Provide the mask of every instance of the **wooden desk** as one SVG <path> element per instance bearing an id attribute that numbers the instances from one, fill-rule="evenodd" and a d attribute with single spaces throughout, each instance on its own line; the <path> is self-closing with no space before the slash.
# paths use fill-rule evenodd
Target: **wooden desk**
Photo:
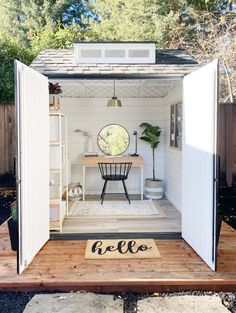
<path id="1" fill-rule="evenodd" d="M 141 195 L 141 200 L 143 200 L 143 172 L 144 160 L 141 156 L 136 157 L 128 156 L 116 156 L 112 157 L 108 156 L 94 156 L 92 157 L 83 157 L 81 161 L 83 168 L 83 201 L 85 200 L 86 180 L 86 168 L 89 167 L 97 167 L 98 169 L 98 163 L 117 163 L 128 162 L 132 162 L 132 167 L 140 167 L 140 181 L 141 185 L 140 189 Z"/>

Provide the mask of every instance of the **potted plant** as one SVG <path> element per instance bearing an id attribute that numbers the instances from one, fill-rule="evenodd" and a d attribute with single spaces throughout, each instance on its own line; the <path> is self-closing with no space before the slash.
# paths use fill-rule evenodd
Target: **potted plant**
<path id="1" fill-rule="evenodd" d="M 149 144 L 150 144 L 152 151 L 152 174 L 153 172 L 152 178 L 146 178 L 145 181 L 145 197 L 151 199 L 161 199 L 163 196 L 163 181 L 159 179 L 156 178 L 155 169 L 155 153 L 156 149 L 160 143 L 159 138 L 162 131 L 160 127 L 158 126 L 154 126 L 148 123 L 143 123 L 139 126 L 144 129 L 140 138 L 142 140 Z"/>
<path id="2" fill-rule="evenodd" d="M 58 95 L 58 94 L 62 93 L 61 86 L 60 87 L 59 83 L 53 83 L 49 82 L 49 99 L 50 109 L 53 110 L 59 110 L 60 108 L 60 101 Z"/>
<path id="3" fill-rule="evenodd" d="M 11 206 L 11 216 L 9 220 L 8 221 L 8 226 L 10 238 L 12 250 L 15 251 L 19 250 L 18 249 L 18 229 L 17 212 L 17 205 L 15 200 Z"/>

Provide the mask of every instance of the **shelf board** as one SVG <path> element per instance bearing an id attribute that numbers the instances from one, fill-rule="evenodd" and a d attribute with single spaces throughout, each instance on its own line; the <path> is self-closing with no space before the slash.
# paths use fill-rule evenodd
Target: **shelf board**
<path id="1" fill-rule="evenodd" d="M 49 145 L 54 146 L 62 144 L 60 145 L 65 146 L 66 146 L 66 140 L 62 140 L 60 141 L 49 141 Z"/>
<path id="2" fill-rule="evenodd" d="M 50 198 L 50 202 L 59 202 L 63 200 L 60 198 Z"/>
<path id="3" fill-rule="evenodd" d="M 62 143 L 59 141 L 50 141 L 49 144 L 52 145 L 60 145 Z"/>
<path id="4" fill-rule="evenodd" d="M 59 169 L 49 169 L 50 172 L 61 172 L 61 170 Z"/>
<path id="5" fill-rule="evenodd" d="M 54 115 L 59 116 L 59 115 L 63 117 L 66 117 L 65 114 L 59 111 L 50 111 L 49 115 L 52 115 L 50 116 Z"/>

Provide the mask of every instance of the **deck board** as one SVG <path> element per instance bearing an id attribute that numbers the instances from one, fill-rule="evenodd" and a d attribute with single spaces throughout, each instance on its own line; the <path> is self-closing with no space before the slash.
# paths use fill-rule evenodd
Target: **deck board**
<path id="1" fill-rule="evenodd" d="M 130 290 L 138 292 L 165 291 L 174 291 L 194 289 L 195 290 L 231 290 L 236 291 L 236 232 L 229 226 L 223 223 L 218 252 L 218 272 L 212 272 L 191 247 L 182 240 L 155 240 L 161 254 L 161 259 L 150 259 L 102 260 L 85 260 L 84 256 L 86 241 L 50 241 L 43 247 L 25 272 L 20 277 L 16 273 L 16 253 L 10 250 L 10 244 L 8 234 L 7 224 L 5 223 L 0 228 L 0 290 L 67 290 L 114 291 L 125 291 Z"/>

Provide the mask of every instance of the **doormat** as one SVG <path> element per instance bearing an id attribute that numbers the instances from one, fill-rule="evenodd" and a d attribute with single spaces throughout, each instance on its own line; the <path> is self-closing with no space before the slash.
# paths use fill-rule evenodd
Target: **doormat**
<path id="1" fill-rule="evenodd" d="M 139 216 L 152 215 L 156 217 L 165 217 L 165 214 L 163 210 L 157 202 L 154 203 L 152 200 L 136 200 L 131 202 L 131 204 L 128 203 L 128 201 L 104 201 L 102 206 L 100 201 L 75 201 L 70 210 L 69 216 L 113 216 L 111 217 L 120 216 Z"/>
<path id="2" fill-rule="evenodd" d="M 109 240 L 88 240 L 87 243 L 85 253 L 85 259 L 138 259 L 157 258 L 161 258 L 160 253 L 153 239 L 125 239 Z"/>

